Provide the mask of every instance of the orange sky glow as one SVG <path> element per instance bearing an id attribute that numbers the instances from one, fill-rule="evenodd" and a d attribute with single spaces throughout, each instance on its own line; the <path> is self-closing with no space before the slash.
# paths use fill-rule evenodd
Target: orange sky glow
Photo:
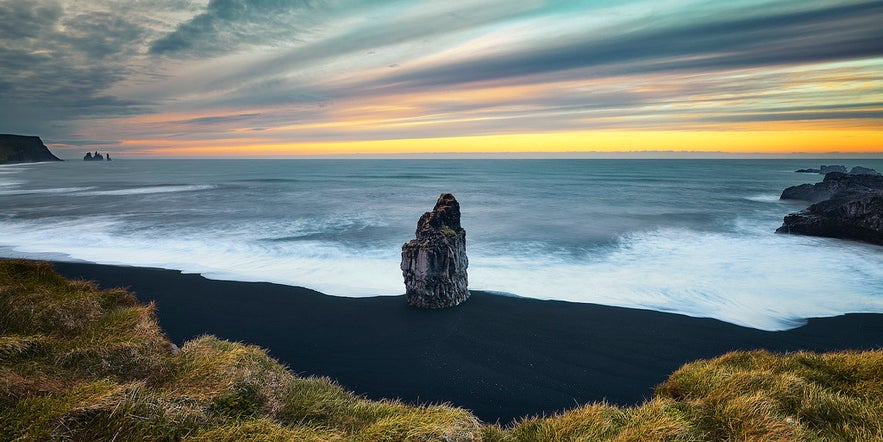
<path id="1" fill-rule="evenodd" d="M 720 2 L 689 0 L 646 7 L 639 2 L 520 2 L 485 0 L 476 2 L 384 1 L 304 7 L 302 2 L 231 2 L 134 2 L 122 13 L 99 1 L 83 0 L 58 9 L 35 35 L 12 33 L 9 45 L 1 44 L 0 132 L 40 135 L 63 156 L 78 158 L 87 150 L 108 151 L 120 157 L 262 157 L 447 153 L 522 153 L 683 151 L 786 155 L 792 153 L 883 153 L 883 5 L 865 0 L 826 2 L 743 0 Z M 80 16 L 118 17 L 119 30 L 80 24 Z M 23 19 L 34 15 L 22 4 Z"/>

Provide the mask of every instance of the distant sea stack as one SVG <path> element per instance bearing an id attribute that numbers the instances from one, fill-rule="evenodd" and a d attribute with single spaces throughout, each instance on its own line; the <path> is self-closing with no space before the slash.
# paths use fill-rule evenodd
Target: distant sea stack
<path id="1" fill-rule="evenodd" d="M 446 193 L 439 197 L 432 212 L 427 212 L 422 215 L 417 223 L 416 238 L 403 245 L 401 267 L 406 288 L 406 301 L 410 305 L 422 308 L 443 308 L 456 306 L 469 298 L 470 294 L 467 288 L 467 273 L 468 261 L 466 253 L 466 233 L 460 224 L 460 205 L 452 194 Z"/>
<path id="2" fill-rule="evenodd" d="M 8 134 L 0 134 L 0 163 L 22 163 L 52 161 L 63 161 L 51 153 L 38 136 L 28 136 Z"/>
<path id="3" fill-rule="evenodd" d="M 87 152 L 83 159 L 85 160 L 83 161 L 105 161 L 105 156 L 104 156 L 100 153 L 97 150 L 94 154 L 90 152 Z M 106 155 L 106 159 L 107 161 L 111 161 L 110 155 L 108 152 Z"/>

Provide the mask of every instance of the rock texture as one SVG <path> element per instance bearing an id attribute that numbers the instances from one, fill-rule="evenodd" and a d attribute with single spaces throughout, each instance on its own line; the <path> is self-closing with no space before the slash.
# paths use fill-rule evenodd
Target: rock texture
<path id="1" fill-rule="evenodd" d="M 858 240 L 883 245 L 883 176 L 866 173 L 872 169 L 858 168 L 858 174 L 828 173 L 822 182 L 789 187 L 783 191 L 781 199 L 796 199 L 816 203 L 803 210 L 786 216 L 782 225 L 776 232 Z"/>
<path id="2" fill-rule="evenodd" d="M 862 194 L 874 190 L 883 190 L 883 176 L 866 174 L 849 174 L 833 172 L 826 174 L 822 182 L 813 184 L 804 184 L 785 188 L 779 199 L 788 200 L 801 200 L 815 203 L 829 199 L 836 196 L 845 196 L 845 194 Z"/>
<path id="3" fill-rule="evenodd" d="M 814 204 L 801 212 L 789 214 L 785 217 L 783 226 L 777 229 L 777 233 L 786 233 L 859 240 L 883 246 L 883 191 L 871 191 L 863 194 L 847 194 Z"/>
<path id="4" fill-rule="evenodd" d="M 467 287 L 467 273 L 468 261 L 466 253 L 466 244 L 465 231 L 460 224 L 460 206 L 453 195 L 445 193 L 440 196 L 432 212 L 427 212 L 422 215 L 417 223 L 416 238 L 403 245 L 401 267 L 406 288 L 406 300 L 409 305 L 424 308 L 442 308 L 456 306 L 470 297 Z"/>
<path id="5" fill-rule="evenodd" d="M 833 172 L 847 173 L 846 167 L 842 165 L 821 165 L 819 169 L 800 169 L 795 172 L 802 173 L 816 173 L 825 174 Z"/>
<path id="6" fill-rule="evenodd" d="M 94 154 L 90 152 L 87 152 L 84 157 L 84 161 L 104 161 L 105 157 L 100 153 L 97 150 Z M 108 153 L 107 155 L 107 159 L 110 160 L 110 157 Z"/>
<path id="7" fill-rule="evenodd" d="M 39 137 L 8 134 L 0 134 L 0 163 L 44 162 L 45 161 L 61 161 L 59 158 L 52 154 Z"/>
<path id="8" fill-rule="evenodd" d="M 879 176 L 880 173 L 873 169 L 860 166 L 856 166 L 851 169 L 849 173 L 855 175 L 872 175 Z"/>

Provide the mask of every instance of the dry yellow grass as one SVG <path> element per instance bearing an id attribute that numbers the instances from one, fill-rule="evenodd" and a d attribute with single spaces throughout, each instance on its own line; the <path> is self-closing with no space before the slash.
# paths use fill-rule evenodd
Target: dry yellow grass
<path id="1" fill-rule="evenodd" d="M 59 278 L 48 264 L 0 260 L 0 441 L 75 440 L 180 441 L 550 441 L 883 441 L 883 351 L 775 354 L 762 351 L 729 353 L 716 359 L 686 364 L 656 389 L 655 398 L 636 407 L 618 407 L 602 403 L 588 404 L 554 416 L 525 418 L 509 427 L 483 424 L 468 411 L 448 405 L 409 405 L 396 401 L 370 401 L 349 392 L 327 378 L 299 378 L 257 347 L 204 336 L 188 342 L 177 352 L 158 326 L 152 305 L 140 305 L 124 290 L 99 290 L 92 284 Z"/>

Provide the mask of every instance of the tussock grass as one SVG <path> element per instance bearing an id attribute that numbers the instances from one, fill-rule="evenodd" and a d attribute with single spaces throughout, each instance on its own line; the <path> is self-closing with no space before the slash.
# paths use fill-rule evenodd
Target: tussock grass
<path id="1" fill-rule="evenodd" d="M 763 351 L 737 352 L 685 365 L 657 388 L 653 399 L 634 407 L 618 407 L 604 403 L 587 404 L 549 417 L 527 417 L 507 427 L 482 423 L 468 411 L 447 404 L 414 406 L 391 400 L 371 401 L 355 395 L 326 377 L 299 378 L 258 347 L 201 336 L 176 349 L 158 326 L 153 305 L 140 305 L 124 290 L 100 290 L 88 282 L 65 280 L 54 273 L 49 264 L 0 260 L 0 441 L 74 440 L 79 441 L 464 441 L 834 441 L 883 441 L 883 351 L 775 354 Z"/>
<path id="2" fill-rule="evenodd" d="M 228 440 L 297 441 L 479 441 L 482 424 L 467 411 L 446 405 L 411 406 L 395 401 L 370 401 L 352 394 L 327 378 L 299 378 L 258 347 L 203 336 L 185 343 L 178 351 L 158 327 L 153 305 L 139 305 L 132 295 L 122 290 L 100 290 L 88 282 L 68 281 L 56 275 L 48 264 L 14 260 L 0 262 L 0 441 L 29 440 L 223 441 Z"/>

